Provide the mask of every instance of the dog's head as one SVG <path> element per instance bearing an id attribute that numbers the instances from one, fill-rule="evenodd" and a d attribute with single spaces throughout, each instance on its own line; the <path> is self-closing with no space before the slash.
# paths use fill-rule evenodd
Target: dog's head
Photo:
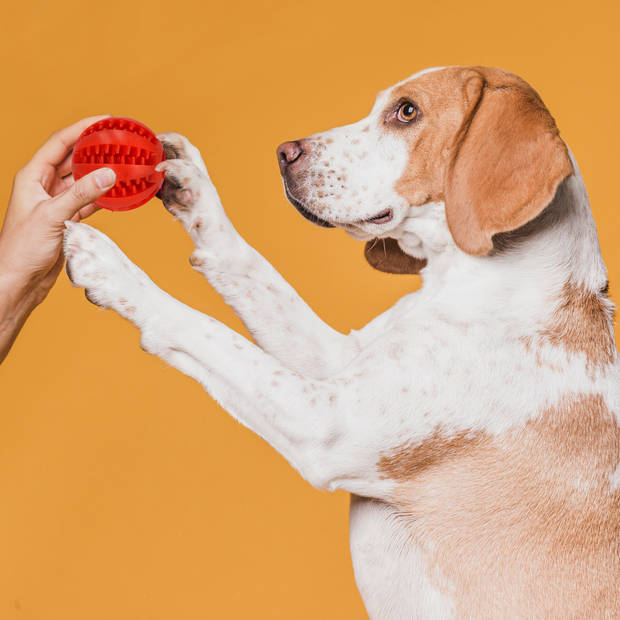
<path id="1" fill-rule="evenodd" d="M 454 67 L 424 71 L 380 93 L 369 116 L 359 122 L 279 146 L 278 159 L 287 196 L 300 213 L 316 224 L 327 227 L 340 226 L 357 239 L 366 240 L 366 257 L 375 268 L 394 273 L 416 273 L 425 263 L 424 245 L 402 252 L 399 235 L 404 221 L 434 204 L 446 209 L 444 223 L 455 244 L 467 254 L 481 256 L 492 250 L 494 234 L 516 230 L 537 216 L 552 200 L 559 184 L 574 171 L 567 150 L 553 119 L 536 92 L 523 79 L 502 70 L 480 67 Z M 382 237 L 381 245 L 368 241 Z"/>

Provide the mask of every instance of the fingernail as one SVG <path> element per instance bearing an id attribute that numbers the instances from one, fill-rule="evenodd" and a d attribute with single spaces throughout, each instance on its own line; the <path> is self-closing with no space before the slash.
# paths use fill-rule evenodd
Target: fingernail
<path id="1" fill-rule="evenodd" d="M 110 187 L 115 184 L 116 178 L 115 172 L 109 168 L 102 168 L 95 173 L 95 180 L 98 187 L 102 189 Z"/>

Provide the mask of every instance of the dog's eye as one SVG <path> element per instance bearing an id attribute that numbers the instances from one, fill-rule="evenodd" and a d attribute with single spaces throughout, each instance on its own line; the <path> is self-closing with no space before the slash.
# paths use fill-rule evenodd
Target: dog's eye
<path id="1" fill-rule="evenodd" d="M 410 102 L 404 102 L 399 106 L 397 113 L 397 117 L 399 121 L 406 123 L 413 121 L 418 117 L 419 111 L 418 107 L 414 104 Z"/>

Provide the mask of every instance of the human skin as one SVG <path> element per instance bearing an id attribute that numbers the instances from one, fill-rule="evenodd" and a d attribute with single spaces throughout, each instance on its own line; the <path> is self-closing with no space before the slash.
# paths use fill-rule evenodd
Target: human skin
<path id="1" fill-rule="evenodd" d="M 115 184 L 115 173 L 109 168 L 100 169 L 74 181 L 71 171 L 71 159 L 74 144 L 82 132 L 91 124 L 107 116 L 93 116 L 82 120 L 53 134 L 15 176 L 11 195 L 0 235 L 0 364 L 4 360 L 21 329 L 32 311 L 44 300 L 56 281 L 64 263 L 62 247 L 65 220 L 77 222 L 86 218 L 98 209 L 93 203 Z"/>

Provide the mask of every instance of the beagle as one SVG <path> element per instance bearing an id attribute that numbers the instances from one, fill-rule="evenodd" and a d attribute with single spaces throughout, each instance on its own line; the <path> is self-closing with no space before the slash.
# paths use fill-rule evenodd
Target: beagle
<path id="1" fill-rule="evenodd" d="M 65 247 L 69 276 L 96 304 L 114 310 L 140 328 L 142 348 L 195 379 L 235 418 L 268 441 L 314 487 L 351 492 L 350 542 L 356 580 L 370 618 L 384 620 L 423 618 L 521 619 L 620 618 L 620 368 L 612 330 L 613 306 L 608 297 L 607 277 L 584 184 L 576 163 L 538 94 L 525 81 L 505 71 L 482 67 L 453 67 L 425 70 L 379 94 L 368 118 L 280 146 L 277 155 L 287 198 L 304 217 L 323 227 L 340 227 L 365 244 L 365 257 L 374 268 L 393 273 L 422 273 L 423 289 L 407 295 L 363 328 L 344 335 L 325 324 L 262 256 L 242 239 L 228 219 L 197 149 L 179 134 L 162 134 L 168 157 L 160 166 L 168 178 L 160 194 L 165 205 L 181 222 L 196 245 L 190 261 L 243 319 L 256 344 L 164 293 L 103 234 L 86 225 L 66 222 Z"/>

